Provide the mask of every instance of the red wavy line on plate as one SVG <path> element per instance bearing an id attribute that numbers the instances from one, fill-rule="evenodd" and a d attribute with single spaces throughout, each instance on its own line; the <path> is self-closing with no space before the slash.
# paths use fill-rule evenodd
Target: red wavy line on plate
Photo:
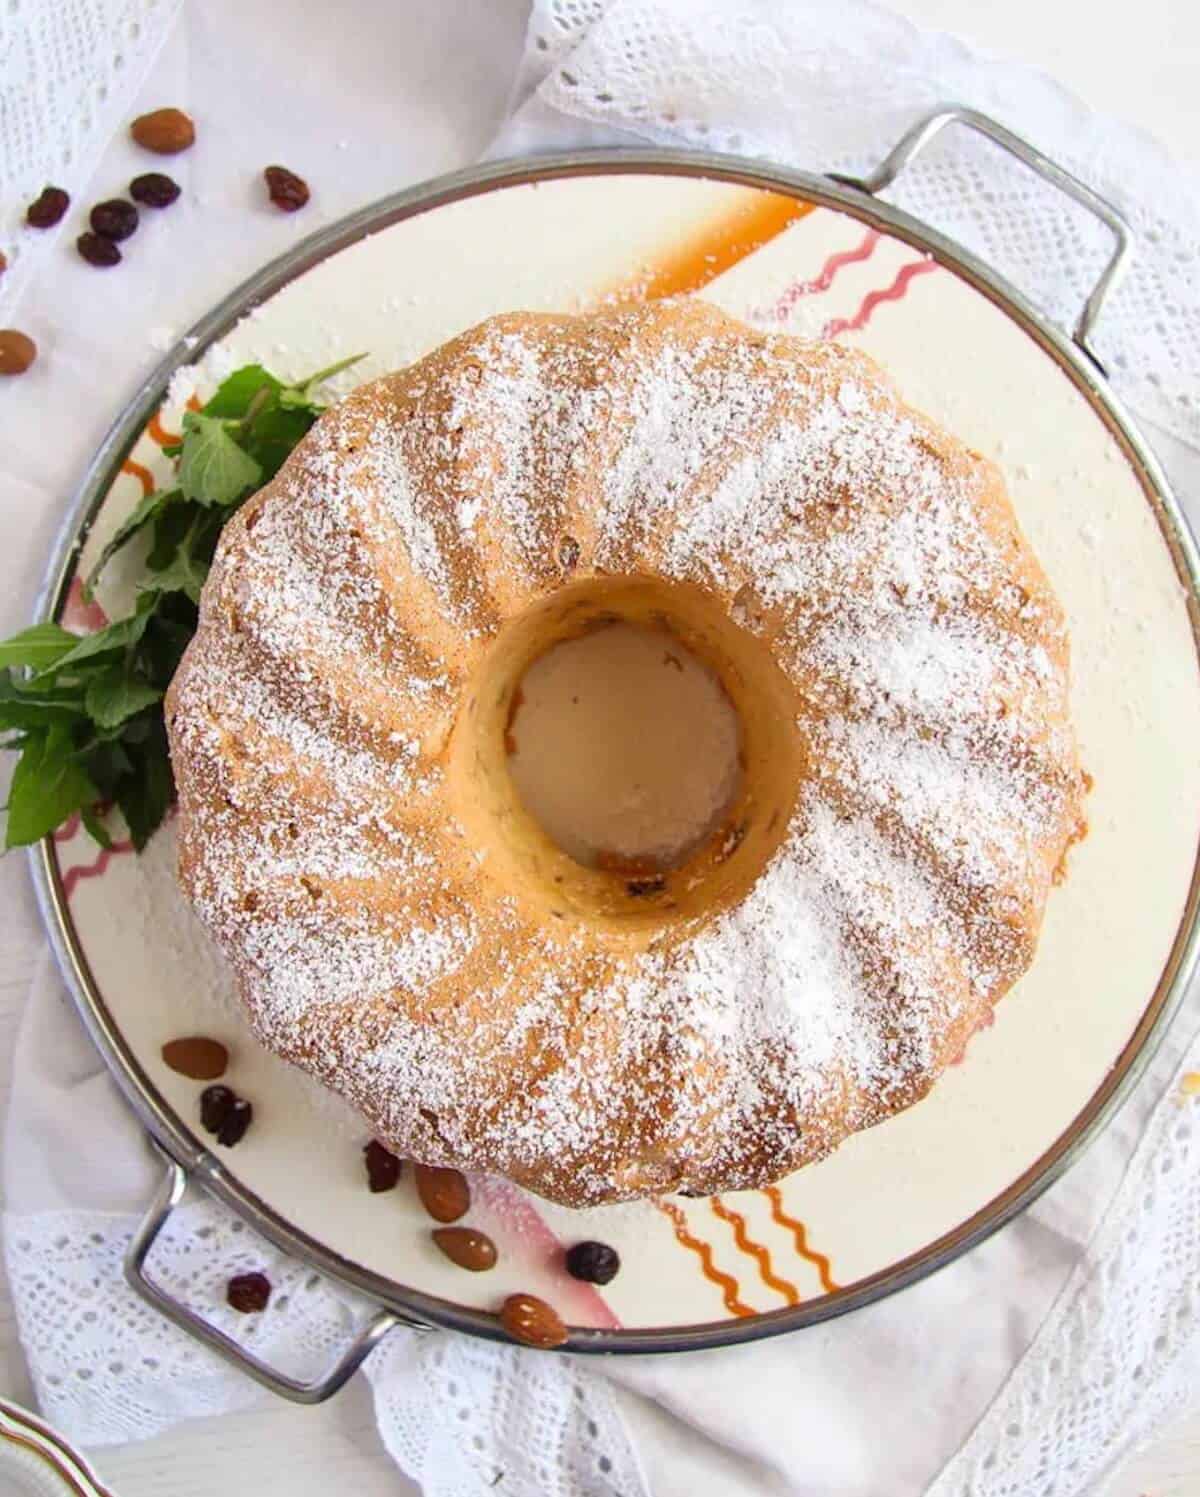
<path id="1" fill-rule="evenodd" d="M 170 433 L 161 423 L 161 409 L 150 418 L 146 428 L 146 433 L 161 447 L 178 444 L 182 439 L 181 434 Z M 203 407 L 194 393 L 187 399 L 186 408 L 191 411 L 199 412 Z"/>
<path id="2" fill-rule="evenodd" d="M 759 1313 L 740 1299 L 740 1286 L 733 1276 L 717 1268 L 714 1263 L 711 1246 L 690 1233 L 685 1213 L 673 1203 L 663 1200 L 655 1200 L 652 1204 L 671 1220 L 676 1238 L 685 1247 L 696 1254 L 700 1261 L 703 1274 L 710 1281 L 722 1289 L 725 1307 L 733 1314 L 744 1317 Z"/>
<path id="3" fill-rule="evenodd" d="M 829 1293 L 835 1293 L 840 1287 L 832 1278 L 830 1261 L 828 1257 L 810 1248 L 807 1242 L 807 1230 L 804 1223 L 786 1214 L 784 1210 L 781 1193 L 776 1185 L 765 1188 L 762 1192 L 770 1202 L 773 1220 L 778 1224 L 792 1231 L 797 1249 L 801 1256 L 816 1268 L 823 1288 Z"/>
<path id="4" fill-rule="evenodd" d="M 52 835 L 55 843 L 64 843 L 71 840 L 77 832 L 81 823 L 81 816 L 79 812 L 74 812 Z"/>
<path id="5" fill-rule="evenodd" d="M 829 290 L 840 270 L 852 264 L 864 262 L 870 258 L 879 242 L 881 237 L 878 231 L 868 230 L 862 241 L 854 249 L 836 252 L 828 257 L 817 276 L 810 280 L 800 282 L 788 288 L 778 300 L 773 310 L 776 318 L 783 319 L 791 308 L 801 299 L 809 295 L 822 293 Z"/>
<path id="6" fill-rule="evenodd" d="M 156 486 L 153 477 L 147 468 L 131 459 L 127 458 L 122 462 L 121 471 L 138 479 L 143 489 L 143 494 L 147 496 L 153 492 Z"/>
<path id="7" fill-rule="evenodd" d="M 726 1206 L 719 1196 L 709 1198 L 709 1204 L 715 1215 L 732 1226 L 735 1243 L 739 1250 L 756 1261 L 760 1275 L 764 1283 L 784 1296 L 790 1306 L 800 1302 L 801 1296 L 795 1285 L 775 1274 L 772 1269 L 769 1249 L 749 1237 L 744 1216 Z"/>
<path id="8" fill-rule="evenodd" d="M 912 279 L 938 269 L 936 262 L 930 259 L 922 259 L 902 266 L 891 284 L 886 289 L 869 291 L 851 319 L 834 319 L 826 325 L 821 334 L 823 338 L 830 339 L 849 331 L 858 331 L 865 327 L 877 307 L 886 302 L 903 300 Z"/>
<path id="9" fill-rule="evenodd" d="M 63 874 L 62 880 L 64 896 L 69 899 L 79 882 L 102 876 L 114 858 L 134 851 L 132 840 L 123 840 L 113 844 L 111 848 L 101 849 L 93 862 L 72 867 Z"/>
<path id="10" fill-rule="evenodd" d="M 169 432 L 161 424 L 161 411 L 156 411 L 149 421 L 146 428 L 146 434 L 161 447 L 175 445 L 181 441 L 181 434 Z"/>
<path id="11" fill-rule="evenodd" d="M 497 1177 L 472 1175 L 468 1178 L 473 1201 L 484 1206 L 519 1239 L 532 1245 L 536 1251 L 539 1265 L 549 1270 L 560 1283 L 555 1298 L 575 1304 L 581 1325 L 621 1330 L 622 1324 L 598 1290 L 566 1273 L 563 1263 L 565 1246 L 526 1194 L 510 1182 Z"/>

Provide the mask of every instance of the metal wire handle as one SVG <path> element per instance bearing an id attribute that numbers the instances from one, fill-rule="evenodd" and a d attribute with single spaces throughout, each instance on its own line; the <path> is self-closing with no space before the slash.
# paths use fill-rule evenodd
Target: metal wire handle
<path id="1" fill-rule="evenodd" d="M 346 1383 L 372 1350 L 393 1327 L 407 1323 L 394 1313 L 382 1309 L 364 1323 L 330 1371 L 308 1383 L 276 1370 L 172 1296 L 145 1274 L 145 1260 L 175 1207 L 181 1202 L 189 1182 L 189 1173 L 176 1161 L 168 1158 L 165 1176 L 130 1244 L 124 1260 L 124 1275 L 130 1286 L 164 1316 L 270 1390 L 299 1404 L 317 1404 L 329 1398 Z"/>
<path id="2" fill-rule="evenodd" d="M 899 176 L 944 129 L 958 123 L 986 137 L 1097 217 L 1113 234 L 1115 241 L 1113 252 L 1087 299 L 1072 333 L 1074 341 L 1103 371 L 1103 367 L 1088 342 L 1106 301 L 1124 275 L 1132 255 L 1132 236 L 1128 223 L 1114 206 L 1027 141 L 984 114 L 963 106 L 943 107 L 915 123 L 869 175 L 860 179 L 836 176 L 834 180 L 874 196 L 894 183 Z"/>

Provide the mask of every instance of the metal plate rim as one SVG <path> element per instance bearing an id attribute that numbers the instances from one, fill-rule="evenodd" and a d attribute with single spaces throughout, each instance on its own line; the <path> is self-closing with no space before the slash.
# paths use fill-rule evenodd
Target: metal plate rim
<path id="1" fill-rule="evenodd" d="M 60 611 L 74 562 L 120 463 L 161 401 L 173 372 L 198 358 L 249 311 L 317 264 L 370 234 L 431 209 L 488 191 L 567 177 L 631 173 L 706 177 L 795 196 L 845 213 L 932 256 L 995 303 L 1060 366 L 1122 446 L 1139 477 L 1188 596 L 1194 643 L 1200 659 L 1200 553 L 1160 465 L 1094 361 L 1002 278 L 970 253 L 903 211 L 823 176 L 717 153 L 608 148 L 492 162 L 433 179 L 379 200 L 310 236 L 243 282 L 189 329 L 143 381 L 105 436 L 86 470 L 60 529 L 37 601 L 36 618 L 52 618 Z M 1200 848 L 1182 918 L 1156 990 L 1110 1072 L 1069 1127 L 1007 1189 L 934 1243 L 849 1288 L 809 1302 L 741 1319 L 649 1330 L 573 1330 L 564 1351 L 644 1354 L 707 1349 L 759 1340 L 837 1317 L 877 1301 L 935 1272 L 979 1244 L 1035 1201 L 1080 1155 L 1119 1108 L 1152 1059 L 1200 958 Z M 494 1316 L 408 1289 L 351 1261 L 290 1224 L 238 1180 L 184 1128 L 136 1062 L 94 983 L 68 914 L 51 839 L 30 850 L 31 873 L 40 910 L 59 969 L 91 1038 L 138 1118 L 164 1150 L 263 1236 L 420 1328 L 438 1326 L 508 1342 Z"/>

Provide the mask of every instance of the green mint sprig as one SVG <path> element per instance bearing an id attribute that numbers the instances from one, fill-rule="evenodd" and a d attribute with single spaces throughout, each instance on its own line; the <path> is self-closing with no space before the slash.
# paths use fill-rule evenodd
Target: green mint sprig
<path id="1" fill-rule="evenodd" d="M 144 497 L 108 542 L 84 584 L 87 597 L 114 555 L 141 534 L 149 538 L 133 612 L 93 634 L 78 637 L 52 621 L 37 624 L 0 643 L 0 748 L 19 753 L 7 804 L 4 848 L 33 844 L 78 812 L 96 842 L 111 845 L 102 811 L 113 804 L 119 809 L 138 851 L 165 817 L 174 795 L 161 702 L 197 624 L 200 593 L 224 525 L 252 493 L 270 480 L 326 407 L 316 394 L 322 382 L 359 361 L 360 354 L 289 385 L 256 363 L 231 373 L 200 412 L 187 412 L 179 445 L 164 450 L 177 461 L 173 483 Z"/>

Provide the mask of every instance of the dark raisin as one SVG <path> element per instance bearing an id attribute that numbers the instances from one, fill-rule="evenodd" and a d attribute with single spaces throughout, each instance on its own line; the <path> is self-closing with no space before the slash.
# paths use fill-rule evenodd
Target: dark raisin
<path id="1" fill-rule="evenodd" d="M 48 185 L 28 207 L 26 213 L 26 221 L 30 226 L 41 229 L 49 228 L 60 222 L 66 212 L 70 202 L 69 196 L 64 189 Z"/>
<path id="2" fill-rule="evenodd" d="M 401 1160 L 376 1140 L 371 1140 L 364 1148 L 364 1158 L 370 1191 L 375 1194 L 393 1189 L 399 1180 L 401 1172 Z"/>
<path id="3" fill-rule="evenodd" d="M 271 1284 L 265 1275 L 260 1272 L 251 1272 L 233 1276 L 228 1282 L 226 1294 L 227 1301 L 232 1308 L 242 1313 L 256 1313 L 266 1308 L 271 1294 Z"/>
<path id="4" fill-rule="evenodd" d="M 272 165 L 263 170 L 270 200 L 283 211 L 294 212 L 306 205 L 310 197 L 309 187 L 303 179 L 282 166 Z"/>
<path id="5" fill-rule="evenodd" d="M 607 1284 L 614 1278 L 620 1267 L 620 1260 L 616 1250 L 606 1244 L 596 1241 L 584 1241 L 574 1245 L 566 1252 L 565 1263 L 568 1272 L 576 1279 L 601 1285 Z"/>
<path id="6" fill-rule="evenodd" d="M 237 1099 L 231 1088 L 222 1084 L 214 1084 L 205 1088 L 200 1097 L 200 1114 L 203 1127 L 211 1134 L 216 1134 L 223 1124 Z"/>
<path id="7" fill-rule="evenodd" d="M 244 1136 L 252 1121 L 253 1115 L 252 1103 L 238 1096 L 234 1101 L 218 1129 L 216 1135 L 218 1143 L 228 1147 L 236 1145 Z"/>
<path id="8" fill-rule="evenodd" d="M 174 180 L 164 173 L 153 172 L 140 175 L 131 181 L 129 189 L 130 195 L 136 202 L 156 208 L 165 208 L 175 202 L 180 195 L 182 189 Z"/>
<path id="9" fill-rule="evenodd" d="M 131 236 L 137 229 L 139 220 L 138 212 L 133 203 L 123 199 L 114 199 L 98 203 L 90 212 L 89 221 L 94 232 L 112 241 L 122 241 Z"/>
<path id="10" fill-rule="evenodd" d="M 661 876 L 630 880 L 626 884 L 627 893 L 632 897 L 644 897 L 662 892 L 666 887 L 666 879 Z"/>
<path id="11" fill-rule="evenodd" d="M 112 240 L 93 232 L 85 232 L 78 237 L 76 242 L 77 250 L 84 260 L 93 266 L 107 268 L 120 263 L 122 256 L 117 246 Z"/>

